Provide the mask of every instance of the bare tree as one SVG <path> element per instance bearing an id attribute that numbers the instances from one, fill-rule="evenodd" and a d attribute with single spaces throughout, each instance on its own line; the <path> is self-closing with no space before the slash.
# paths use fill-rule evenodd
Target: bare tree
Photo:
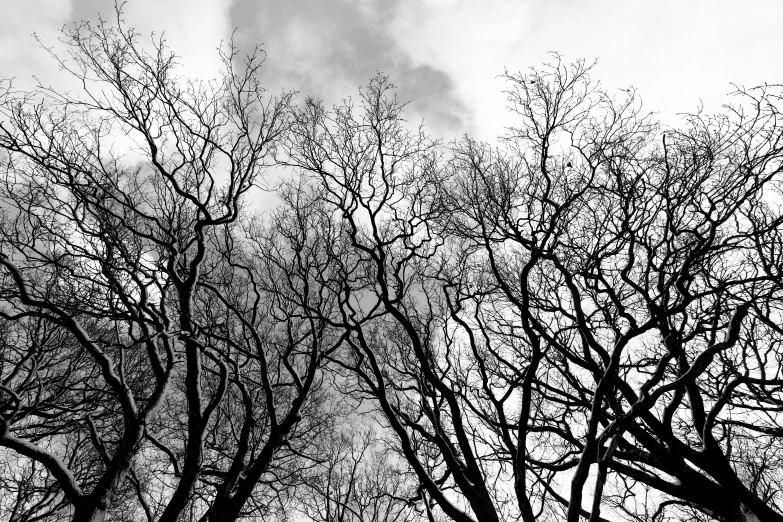
<path id="1" fill-rule="evenodd" d="M 310 519 L 325 522 L 406 522 L 423 519 L 422 514 L 416 511 L 415 482 L 411 484 L 406 462 L 401 462 L 402 468 L 394 463 L 394 452 L 389 452 L 373 429 L 367 426 L 350 426 L 350 421 L 345 420 L 349 427 L 339 426 L 331 436 L 324 437 L 321 442 L 323 446 L 316 449 L 316 457 L 321 459 L 305 473 L 303 485 L 300 489 L 300 511 Z"/>
<path id="2" fill-rule="evenodd" d="M 252 338 L 258 327 L 243 308 L 261 300 L 253 287 L 232 288 L 248 270 L 218 246 L 243 213 L 243 200 L 271 163 L 276 141 L 286 129 L 286 110 L 291 95 L 267 98 L 259 82 L 260 55 L 254 53 L 241 63 L 233 46 L 222 55 L 225 72 L 219 82 L 193 83 L 175 76 L 176 57 L 158 39 L 150 55 L 139 45 L 137 33 L 123 27 L 119 8 L 118 25 L 82 23 L 64 32 L 63 42 L 71 49 L 69 59 L 55 59 L 84 87 L 80 98 L 44 86 L 29 94 L 4 84 L 1 103 L 0 144 L 4 174 L 0 186 L 3 214 L 0 230 L 3 320 L 8 333 L 3 351 L 0 446 L 46 470 L 55 482 L 41 485 L 39 504 L 61 491 L 73 520 L 104 520 L 109 509 L 127 497 L 136 503 L 124 510 L 131 519 L 174 521 L 189 506 L 211 460 L 205 451 L 220 445 L 218 432 L 228 410 L 250 427 L 265 404 L 277 407 L 265 381 L 264 349 L 279 354 L 278 335 L 267 331 L 265 339 Z M 314 332 L 300 333 L 287 316 L 275 328 L 288 323 L 287 354 L 276 362 L 286 365 L 296 386 L 291 411 L 260 456 L 245 435 L 227 458 L 232 463 L 209 501 L 219 507 L 247 464 L 252 470 L 240 484 L 251 491 L 269 458 L 294 423 L 315 375 Z M 306 384 L 297 381 L 298 364 L 285 359 L 304 342 L 308 361 Z M 237 375 L 248 342 L 254 351 L 248 375 Z M 174 480 L 159 482 L 148 480 L 157 471 Z M 265 411 L 275 426 L 274 410 Z M 252 390 L 244 383 L 262 381 Z"/>
<path id="3" fill-rule="evenodd" d="M 294 126 L 290 154 L 295 164 L 315 174 L 327 200 L 347 224 L 347 238 L 355 252 L 354 268 L 344 283 L 342 302 L 343 326 L 350 335 L 347 339 L 355 354 L 343 363 L 356 373 L 360 390 L 376 399 L 390 427 L 399 439 L 401 451 L 426 493 L 454 520 L 471 520 L 467 512 L 443 491 L 455 487 L 444 483 L 452 476 L 476 515 L 487 520 L 499 519 L 490 499 L 490 492 L 462 418 L 463 410 L 457 393 L 435 365 L 441 356 L 436 338 L 443 306 L 437 288 L 427 276 L 442 241 L 432 228 L 439 215 L 438 197 L 443 181 L 437 168 L 437 148 L 420 130 L 407 131 L 401 118 L 402 104 L 397 101 L 387 77 L 377 75 L 362 94 L 360 107 L 349 104 L 335 108 L 334 114 L 327 113 L 321 106 L 310 100 Z M 433 405 L 445 418 L 430 413 Z"/>
<path id="4" fill-rule="evenodd" d="M 343 343 L 339 331 L 329 325 L 329 318 L 335 315 L 339 290 L 330 252 L 334 249 L 335 224 L 317 196 L 299 185 L 293 184 L 280 189 L 282 204 L 273 214 L 267 226 L 255 220 L 247 223 L 243 244 L 229 234 L 221 236 L 222 245 L 216 249 L 220 257 L 215 270 L 206 270 L 201 284 L 205 289 L 204 313 L 226 314 L 221 329 L 210 333 L 230 344 L 222 354 L 232 367 L 237 396 L 228 398 L 218 410 L 207 441 L 212 456 L 201 475 L 217 477 L 214 499 L 201 520 L 233 520 L 267 508 L 270 502 L 255 487 L 271 480 L 273 487 L 266 492 L 278 495 L 274 485 L 294 485 L 298 470 L 285 467 L 296 463 L 325 432 L 329 411 L 322 369 L 324 361 Z M 226 308 L 215 306 L 216 299 Z"/>
<path id="5" fill-rule="evenodd" d="M 747 324 L 748 309 L 768 290 L 770 281 L 760 269 L 764 262 L 751 252 L 763 229 L 753 225 L 753 216 L 781 171 L 776 96 L 766 91 L 737 93 L 750 110 L 712 118 L 698 113 L 689 117 L 683 130 L 661 132 L 635 109 L 633 91 L 616 100 L 593 88 L 583 64 L 569 68 L 558 64 L 543 73 L 509 77 L 515 87 L 509 98 L 525 124 L 508 136 L 508 160 L 467 142 L 458 152 L 462 194 L 455 208 L 471 209 L 456 226 L 476 239 L 499 298 L 522 320 L 486 324 L 489 331 L 516 326 L 529 347 L 530 361 L 524 378 L 534 386 L 523 398 L 521 422 L 516 426 L 518 436 L 517 463 L 533 476 L 574 467 L 568 500 L 568 520 L 578 520 L 590 465 L 598 465 L 590 519 L 598 518 L 608 472 L 615 473 L 620 491 L 611 498 L 621 501 L 631 496 L 636 481 L 720 520 L 780 519 L 781 502 L 755 492 L 735 459 L 735 447 L 747 435 L 725 427 L 730 418 L 752 419 L 759 410 L 775 411 L 762 404 L 780 385 L 780 362 L 768 359 L 778 342 L 757 323 L 771 312 L 758 310 Z M 550 444 L 563 450 L 529 454 L 529 447 L 548 448 Z M 739 388 L 750 385 L 750 397 L 741 399 Z M 763 480 L 780 480 L 771 469 Z M 772 218 L 766 226 L 779 227 L 778 218 Z"/>
<path id="6" fill-rule="evenodd" d="M 388 77 L 374 76 L 355 104 L 350 100 L 330 111 L 314 99 L 293 110 L 290 93 L 268 98 L 259 81 L 261 54 L 241 59 L 232 45 L 221 54 L 225 71 L 218 81 L 198 83 L 176 77 L 176 59 L 159 39 L 145 52 L 117 9 L 118 25 L 82 23 L 63 33 L 71 54 L 58 63 L 82 85 L 79 97 L 47 87 L 20 93 L 4 82 L 0 98 L 0 465 L 1 506 L 12 522 L 42 520 L 213 521 L 285 519 L 292 511 L 315 520 L 398 522 L 423 519 L 489 522 L 586 519 L 763 521 L 783 520 L 783 418 L 781 170 L 783 156 L 779 85 L 739 91 L 724 115 L 691 114 L 678 129 L 663 128 L 642 109 L 633 89 L 610 94 L 590 79 L 591 65 L 554 63 L 525 74 L 507 74 L 509 106 L 520 120 L 495 146 L 465 137 L 447 147 L 407 123 Z M 300 173 L 277 186 L 278 207 L 266 214 L 250 215 L 247 199 L 279 155 L 282 143 L 287 164 Z"/>
<path id="7" fill-rule="evenodd" d="M 452 520 L 602 519 L 602 507 L 642 520 L 698 513 L 717 520 L 781 520 L 779 467 L 781 366 L 778 345 L 778 256 L 780 217 L 775 201 L 782 164 L 777 88 L 737 92 L 738 104 L 723 116 L 690 115 L 682 129 L 661 129 L 640 107 L 632 89 L 613 96 L 597 88 L 584 62 L 567 65 L 558 62 L 527 74 L 507 75 L 510 105 L 521 121 L 497 147 L 465 139 L 455 144 L 445 166 L 424 133 L 407 130 L 389 80 L 377 76 L 364 91 L 358 108 L 349 103 L 329 112 L 313 101 L 299 114 L 290 146 L 291 162 L 310 173 L 343 223 L 356 260 L 343 288 L 342 321 L 353 354 L 340 362 L 356 376 L 352 394 L 373 398 L 427 496 Z M 592 474 L 593 498 L 589 503 L 583 490 Z M 649 495 L 644 507 L 635 502 L 643 494 Z"/>

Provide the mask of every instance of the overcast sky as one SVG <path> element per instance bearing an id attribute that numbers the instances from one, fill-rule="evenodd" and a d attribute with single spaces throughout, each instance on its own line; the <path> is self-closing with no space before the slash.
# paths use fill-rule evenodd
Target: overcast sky
<path id="1" fill-rule="evenodd" d="M 210 78 L 217 72 L 216 46 L 236 28 L 239 42 L 246 49 L 260 43 L 268 53 L 265 71 L 266 85 L 272 89 L 289 88 L 333 102 L 352 94 L 378 70 L 389 73 L 405 99 L 411 100 L 411 119 L 423 116 L 434 135 L 447 138 L 466 133 L 486 140 L 502 133 L 504 125 L 512 123 L 504 109 L 503 82 L 496 77 L 505 70 L 519 71 L 546 61 L 548 51 L 558 51 L 568 60 L 579 58 L 600 60 L 595 74 L 606 88 L 637 86 L 647 110 L 660 112 L 664 121 L 673 121 L 674 113 L 693 109 L 701 98 L 709 109 L 727 101 L 732 82 L 748 86 L 767 83 L 783 83 L 783 61 L 780 56 L 783 1 L 763 0 L 481 0 L 131 0 L 125 8 L 127 22 L 144 34 L 165 31 L 171 48 L 182 56 L 186 74 Z M 35 74 L 45 83 L 56 83 L 56 66 L 36 45 L 31 33 L 36 32 L 46 43 L 56 44 L 58 28 L 75 21 L 113 15 L 112 0 L 3 0 L 4 13 L 0 23 L 0 77 L 28 78 Z"/>

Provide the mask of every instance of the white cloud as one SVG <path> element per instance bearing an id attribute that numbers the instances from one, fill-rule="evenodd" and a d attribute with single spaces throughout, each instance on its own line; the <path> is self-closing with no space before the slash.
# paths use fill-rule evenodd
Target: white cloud
<path id="1" fill-rule="evenodd" d="M 63 79 L 54 60 L 38 45 L 32 35 L 36 34 L 46 46 L 63 51 L 58 41 L 61 27 L 85 18 L 95 21 L 99 10 L 104 19 L 114 20 L 113 0 L 54 0 L 26 0 L 6 3 L 0 23 L 0 78 L 15 77 L 18 87 L 29 87 L 33 85 L 32 75 L 38 76 L 43 84 L 60 83 Z M 210 78 L 218 75 L 220 64 L 216 49 L 221 42 L 230 36 L 228 11 L 231 4 L 226 0 L 169 0 L 164 2 L 149 0 L 135 0 L 125 4 L 125 21 L 140 32 L 146 46 L 151 32 L 159 34 L 164 31 L 171 49 L 181 56 L 183 67 L 180 74 L 195 78 Z"/>
<path id="2" fill-rule="evenodd" d="M 701 99 L 707 109 L 719 110 L 734 82 L 750 85 L 781 81 L 783 64 L 779 59 L 777 28 L 783 19 L 783 3 L 767 0 L 750 0 L 743 2 L 697 0 L 688 2 L 665 0 L 630 2 L 615 0 L 579 2 L 571 0 L 527 1 L 401 0 L 391 29 L 396 41 L 416 60 L 451 73 L 457 91 L 474 114 L 473 132 L 486 139 L 492 138 L 510 122 L 501 90 L 505 85 L 495 77 L 505 69 L 519 71 L 546 61 L 548 51 L 561 52 L 566 60 L 600 58 L 594 75 L 608 89 L 633 85 L 638 88 L 648 110 L 661 111 L 664 121 L 676 122 L 675 113 L 694 109 Z"/>
<path id="3" fill-rule="evenodd" d="M 58 29 L 69 20 L 72 8 L 71 0 L 27 0 L 18 2 L 6 2 L 3 8 L 3 15 L 0 19 L 0 78 L 5 79 L 15 77 L 15 82 L 18 87 L 32 86 L 32 75 L 47 77 L 51 71 L 57 71 L 48 54 L 38 45 L 33 36 L 34 32 L 45 42 L 57 43 Z"/>
<path id="4" fill-rule="evenodd" d="M 226 0 L 170 0 L 163 2 L 150 0 L 138 1 L 126 3 L 126 21 L 133 26 L 145 37 L 152 32 L 159 34 L 164 30 L 168 46 L 181 57 L 182 68 L 179 74 L 196 79 L 210 79 L 218 76 L 221 67 L 217 49 L 222 41 L 227 41 L 233 28 L 229 27 L 228 11 L 231 3 Z"/>
<path id="5" fill-rule="evenodd" d="M 455 83 L 456 92 L 463 100 L 474 116 L 472 131 L 484 138 L 489 138 L 496 133 L 491 122 L 496 122 L 504 116 L 504 100 L 500 91 L 504 85 L 496 78 L 508 65 L 511 57 L 516 55 L 525 36 L 531 30 L 531 8 L 529 3 L 510 0 L 490 0 L 483 2 L 473 2 L 466 0 L 404 0 L 399 4 L 391 29 L 396 41 L 415 63 L 428 65 L 448 72 Z"/>

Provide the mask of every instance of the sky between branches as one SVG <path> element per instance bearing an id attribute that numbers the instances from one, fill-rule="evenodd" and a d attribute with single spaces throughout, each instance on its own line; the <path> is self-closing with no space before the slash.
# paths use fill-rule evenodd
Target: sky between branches
<path id="1" fill-rule="evenodd" d="M 214 77 L 218 70 L 217 45 L 236 29 L 236 39 L 244 50 L 261 43 L 266 52 L 265 83 L 273 92 L 287 87 L 334 103 L 355 92 L 378 70 L 389 73 L 404 100 L 412 100 L 410 119 L 424 117 L 433 135 L 449 139 L 466 132 L 481 139 L 492 139 L 514 122 L 505 110 L 504 82 L 496 77 L 506 69 L 513 73 L 547 61 L 550 50 L 560 52 L 567 61 L 582 58 L 600 60 L 595 75 L 607 89 L 636 86 L 647 110 L 659 112 L 663 122 L 676 123 L 675 113 L 694 109 L 701 99 L 707 109 L 718 109 L 728 98 L 732 82 L 749 87 L 764 83 L 783 83 L 779 29 L 783 20 L 783 2 L 770 0 L 360 0 L 131 0 L 125 8 L 125 21 L 143 34 L 165 31 L 169 46 L 182 57 L 183 74 L 193 77 Z M 95 20 L 98 12 L 110 20 L 113 16 L 113 0 L 5 0 L 0 25 L 0 78 L 16 77 L 22 87 L 34 74 L 46 85 L 58 80 L 56 64 L 40 49 L 31 34 L 35 33 L 48 45 L 57 45 L 57 30 L 65 24 L 84 19 Z"/>

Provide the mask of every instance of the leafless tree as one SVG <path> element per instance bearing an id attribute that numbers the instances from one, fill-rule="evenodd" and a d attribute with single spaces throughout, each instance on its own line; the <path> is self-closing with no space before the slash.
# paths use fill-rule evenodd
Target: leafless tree
<path id="1" fill-rule="evenodd" d="M 204 466 L 203 477 L 217 477 L 216 496 L 202 520 L 231 520 L 265 510 L 270 502 L 255 487 L 270 481 L 270 493 L 277 495 L 275 485 L 293 484 L 298 471 L 292 467 L 324 433 L 330 412 L 322 368 L 325 359 L 340 346 L 343 337 L 327 321 L 335 315 L 339 290 L 330 252 L 334 249 L 334 221 L 324 212 L 320 197 L 294 183 L 280 189 L 282 204 L 272 215 L 268 226 L 256 220 L 248 222 L 242 245 L 228 234 L 221 237 L 222 245 L 217 249 L 220 263 L 212 270 L 205 270 L 201 285 L 207 290 L 203 313 L 225 314 L 221 328 L 211 334 L 230 344 L 221 356 L 228 359 L 235 376 L 236 396 L 227 398 L 218 409 L 206 444 L 213 456 Z M 215 306 L 216 299 L 226 308 Z"/>
<path id="2" fill-rule="evenodd" d="M 329 111 L 312 101 L 300 112 L 289 143 L 291 162 L 310 173 L 345 226 L 355 261 L 341 296 L 342 324 L 353 352 L 340 363 L 356 377 L 352 394 L 373 399 L 428 498 L 451 520 L 602 519 L 602 506 L 642 521 L 694 514 L 719 520 L 780 520 L 781 371 L 778 300 L 780 225 L 778 185 L 781 172 L 779 89 L 771 87 L 737 93 L 738 103 L 722 116 L 689 115 L 682 129 L 663 129 L 642 112 L 633 89 L 614 96 L 598 88 L 586 63 L 565 64 L 555 63 L 527 74 L 508 74 L 510 107 L 521 121 L 496 147 L 466 138 L 455 144 L 445 165 L 423 131 L 408 131 L 387 78 L 377 76 L 363 92 L 359 106 L 348 103 Z M 593 501 L 583 493 L 591 475 Z"/>
<path id="3" fill-rule="evenodd" d="M 417 483 L 410 483 L 406 462 L 400 463 L 402 467 L 394 463 L 395 452 L 389 452 L 373 429 L 367 426 L 354 426 L 347 422 L 337 427 L 333 434 L 322 439 L 323 446 L 316 449 L 316 456 L 321 458 L 306 472 L 300 494 L 299 510 L 309 519 L 324 522 L 408 522 L 423 519 L 423 515 L 417 511 L 415 488 Z"/>
<path id="4" fill-rule="evenodd" d="M 529 366 L 524 369 L 520 422 L 512 424 L 518 438 L 507 450 L 517 458 L 516 485 L 549 473 L 574 468 L 568 499 L 568 520 L 578 520 L 590 465 L 598 467 L 590 519 L 598 519 L 608 472 L 614 473 L 620 491 L 609 497 L 621 505 L 633 494 L 633 483 L 643 484 L 719 520 L 780 519 L 781 500 L 759 492 L 743 471 L 748 454 L 736 461 L 736 450 L 749 433 L 729 428 L 737 417 L 757 426 L 756 412 L 766 411 L 777 426 L 781 420 L 766 397 L 780 390 L 781 362 L 775 356 L 778 340 L 759 324 L 777 317 L 777 311 L 758 308 L 775 286 L 763 271 L 763 256 L 752 253 L 762 234 L 779 226 L 779 216 L 770 216 L 763 226 L 753 225 L 759 208 L 766 208 L 782 167 L 776 93 L 765 90 L 738 93 L 740 105 L 726 116 L 689 115 L 684 129 L 660 131 L 636 110 L 633 91 L 616 100 L 594 88 L 582 63 L 569 68 L 558 64 L 543 73 L 509 77 L 514 86 L 509 99 L 524 123 L 507 137 L 505 152 L 492 151 L 467 141 L 458 150 L 456 209 L 469 209 L 455 225 L 458 237 L 476 240 L 478 257 L 487 264 L 492 291 L 521 321 L 493 311 L 486 320 L 462 282 L 454 298 L 471 304 L 457 307 L 473 315 L 488 350 L 495 332 L 516 327 L 528 353 Z M 781 480 L 777 469 L 767 469 L 762 482 Z M 500 436 L 509 438 L 501 420 Z"/>
<path id="5" fill-rule="evenodd" d="M 118 25 L 82 23 L 64 32 L 63 42 L 72 52 L 58 63 L 82 84 L 81 98 L 43 86 L 33 93 L 17 92 L 5 83 L 1 102 L 0 142 L 4 175 L 0 186 L 3 214 L 0 230 L 3 329 L 0 441 L 8 459 L 25 459 L 30 477 L 17 480 L 20 510 L 35 495 L 35 511 L 65 506 L 59 513 L 80 521 L 103 520 L 111 508 L 119 519 L 172 521 L 200 509 L 202 520 L 232 520 L 253 509 L 253 489 L 271 481 L 280 451 L 296 451 L 296 441 L 318 433 L 308 396 L 317 394 L 324 351 L 340 341 L 306 311 L 311 305 L 324 316 L 329 300 L 312 284 L 312 272 L 325 273 L 316 252 L 322 239 L 302 200 L 294 213 L 278 217 L 304 226 L 289 229 L 286 223 L 255 229 L 243 202 L 273 160 L 275 144 L 286 129 L 290 94 L 268 98 L 259 82 L 260 55 L 255 53 L 242 62 L 233 46 L 222 54 L 225 72 L 219 81 L 198 84 L 176 77 L 176 57 L 157 39 L 151 54 L 144 51 L 134 30 L 125 28 L 118 8 Z"/>
<path id="6" fill-rule="evenodd" d="M 404 108 L 387 76 L 377 74 L 357 99 L 328 110 L 312 98 L 294 110 L 290 93 L 269 98 L 259 83 L 260 53 L 241 59 L 232 45 L 221 54 L 225 70 L 220 80 L 198 84 L 176 76 L 176 59 L 158 39 L 147 53 L 118 11 L 118 24 L 79 24 L 63 34 L 71 55 L 58 63 L 82 85 L 80 96 L 45 87 L 21 93 L 5 82 L 0 93 L 0 483 L 0 505 L 9 521 L 60 520 L 194 521 L 283 520 L 291 513 L 317 520 L 354 522 L 556 520 L 713 520 L 738 522 L 783 520 L 783 350 L 783 242 L 780 183 L 783 164 L 780 85 L 738 91 L 723 115 L 686 114 L 682 128 L 664 128 L 644 112 L 633 89 L 609 94 L 590 78 L 591 65 L 554 63 L 524 74 L 507 74 L 509 106 L 520 122 L 494 145 L 464 138 L 446 147 L 403 119 Z M 247 202 L 269 166 L 282 158 L 296 173 L 276 186 L 277 208 L 254 215 Z"/>

